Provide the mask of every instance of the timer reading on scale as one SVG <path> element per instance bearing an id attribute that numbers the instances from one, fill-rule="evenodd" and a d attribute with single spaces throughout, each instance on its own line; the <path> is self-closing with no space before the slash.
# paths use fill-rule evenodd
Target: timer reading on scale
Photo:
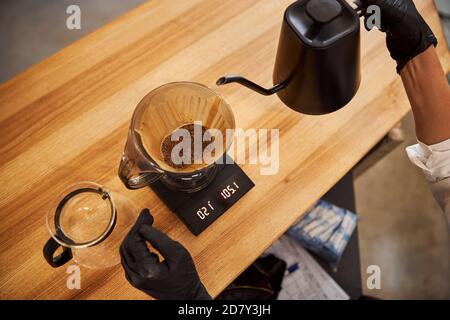
<path id="1" fill-rule="evenodd" d="M 232 159 L 228 155 L 223 164 L 218 164 L 217 175 L 207 187 L 195 193 L 187 193 L 172 190 L 166 187 L 160 182 L 153 183 L 151 187 L 169 208 L 178 216 L 194 235 L 198 235 L 206 229 L 224 214 L 230 208 L 235 204 L 248 192 L 252 189 L 255 185 L 239 166 L 233 163 Z"/>
<path id="2" fill-rule="evenodd" d="M 218 191 L 221 198 L 220 200 L 226 200 L 230 199 L 233 195 L 237 193 L 240 187 L 236 181 L 235 181 Z M 202 207 L 196 212 L 198 217 L 202 220 L 203 220 L 209 216 L 215 211 L 215 207 L 211 200 L 209 200 L 206 205 Z"/>
<path id="3" fill-rule="evenodd" d="M 213 204 L 212 206 L 211 201 L 208 201 L 207 206 L 204 206 L 200 208 L 197 212 L 197 216 L 202 220 L 203 220 L 207 217 L 212 213 L 213 213 L 214 209 Z"/>

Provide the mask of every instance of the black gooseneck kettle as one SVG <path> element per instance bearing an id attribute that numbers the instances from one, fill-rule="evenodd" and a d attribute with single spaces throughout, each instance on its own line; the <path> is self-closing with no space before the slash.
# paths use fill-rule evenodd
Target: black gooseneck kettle
<path id="1" fill-rule="evenodd" d="M 270 95 L 277 93 L 282 102 L 294 110 L 304 114 L 319 115 L 333 112 L 345 106 L 355 95 L 360 85 L 360 26 L 358 8 L 354 9 L 344 0 L 298 0 L 286 9 L 282 26 L 273 76 L 274 86 L 268 90 L 241 76 L 233 75 L 227 75 L 217 80 L 217 86 L 235 82 L 245 86 L 263 95 Z"/>

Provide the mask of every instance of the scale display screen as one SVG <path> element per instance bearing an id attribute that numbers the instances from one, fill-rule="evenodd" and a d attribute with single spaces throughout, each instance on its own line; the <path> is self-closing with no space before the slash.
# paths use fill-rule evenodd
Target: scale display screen
<path id="1" fill-rule="evenodd" d="M 194 235 L 198 235 L 208 227 L 231 207 L 249 191 L 255 186 L 251 180 L 237 164 L 221 165 L 215 178 L 208 187 L 198 192 L 188 194 L 168 189 L 160 182 L 153 183 L 150 187 L 166 205 L 170 209 L 178 216 Z"/>

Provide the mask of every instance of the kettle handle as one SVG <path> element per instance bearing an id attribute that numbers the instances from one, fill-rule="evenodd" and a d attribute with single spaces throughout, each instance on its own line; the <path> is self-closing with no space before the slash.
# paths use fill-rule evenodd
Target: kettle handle
<path id="1" fill-rule="evenodd" d="M 268 89 L 264 88 L 253 82 L 241 76 L 237 75 L 227 75 L 218 79 L 216 83 L 218 86 L 223 85 L 230 83 L 238 83 L 250 89 L 263 95 L 268 96 L 272 95 L 285 88 L 287 84 L 287 82 L 282 82 L 273 86 L 273 87 Z"/>

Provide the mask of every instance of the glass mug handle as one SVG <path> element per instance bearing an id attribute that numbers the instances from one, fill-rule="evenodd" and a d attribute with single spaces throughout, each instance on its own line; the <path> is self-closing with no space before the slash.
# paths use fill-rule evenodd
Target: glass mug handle
<path id="1" fill-rule="evenodd" d="M 151 184 L 160 179 L 163 173 L 155 169 L 149 170 L 140 170 L 133 160 L 129 159 L 125 154 L 123 154 L 121 160 L 118 173 L 120 178 L 125 185 L 129 189 L 137 189 L 142 188 Z"/>
<path id="2" fill-rule="evenodd" d="M 53 267 L 55 268 L 59 267 L 63 265 L 72 259 L 72 253 L 71 249 L 66 247 L 62 246 L 58 243 L 52 238 L 50 238 L 45 245 L 43 249 L 43 253 L 44 257 L 49 264 Z M 56 251 L 59 247 L 63 247 L 63 252 L 57 256 L 55 257 L 54 255 Z"/>

